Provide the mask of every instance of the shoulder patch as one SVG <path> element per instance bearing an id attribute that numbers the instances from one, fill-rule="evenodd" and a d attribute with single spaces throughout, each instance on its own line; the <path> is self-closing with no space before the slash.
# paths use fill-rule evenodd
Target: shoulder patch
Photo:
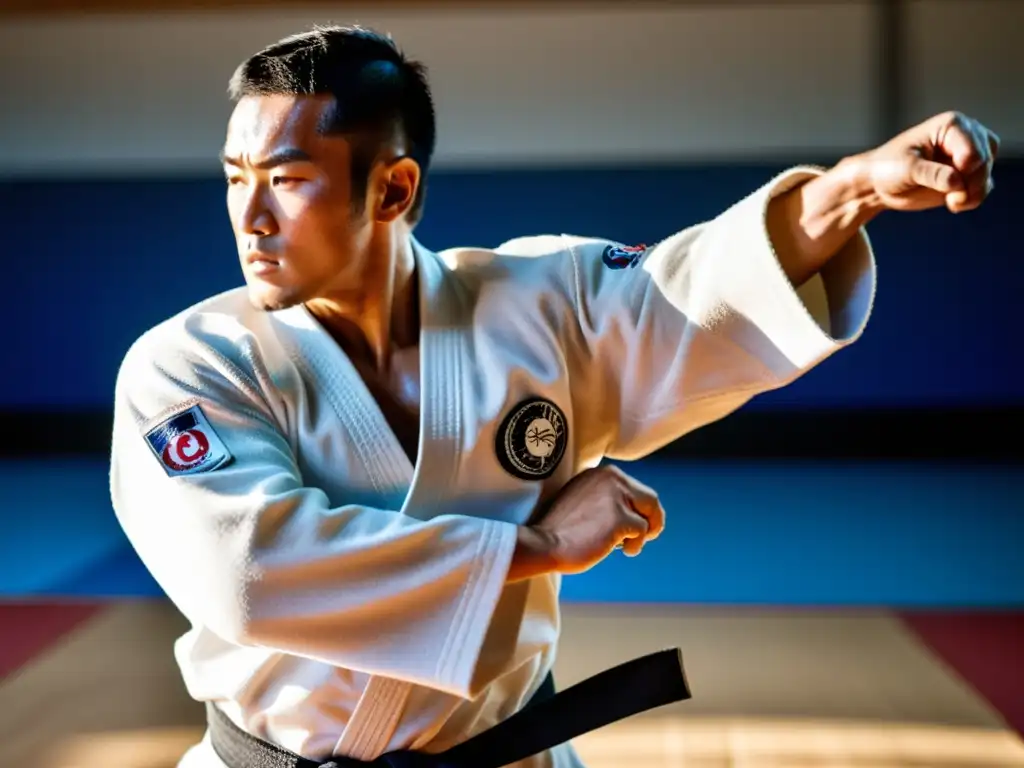
<path id="1" fill-rule="evenodd" d="M 620 270 L 618 269 L 635 268 L 648 249 L 646 245 L 642 244 L 634 246 L 625 246 L 609 245 L 603 250 L 602 259 L 605 265 L 611 269 Z"/>
<path id="2" fill-rule="evenodd" d="M 215 470 L 229 463 L 233 457 L 203 413 L 198 404 L 168 418 L 145 434 L 145 438 L 151 449 L 169 476 L 191 475 Z"/>

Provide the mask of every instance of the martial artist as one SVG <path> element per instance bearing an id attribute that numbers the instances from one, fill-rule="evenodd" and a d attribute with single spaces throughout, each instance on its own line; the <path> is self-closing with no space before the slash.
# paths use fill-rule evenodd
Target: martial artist
<path id="1" fill-rule="evenodd" d="M 495 248 L 461 248 L 434 253 L 416 240 L 435 137 L 434 110 L 423 68 L 405 58 L 388 38 L 359 28 L 322 28 L 275 43 L 241 64 L 230 82 L 234 105 L 223 150 L 227 207 L 246 285 L 193 306 L 144 333 L 126 354 L 117 380 L 110 488 L 117 516 L 140 558 L 193 627 L 174 647 L 189 693 L 211 706 L 211 719 L 313 762 L 371 761 L 382 755 L 438 754 L 507 719 L 545 688 L 558 640 L 560 577 L 588 570 L 620 546 L 635 557 L 666 522 L 656 493 L 601 459 L 637 459 L 735 410 L 756 395 L 786 385 L 861 336 L 875 292 L 874 254 L 863 227 L 884 210 L 973 209 L 989 194 L 998 139 L 979 122 L 956 112 L 937 116 L 830 169 L 796 166 L 714 217 L 646 248 L 570 234 L 528 237 Z M 180 763 L 187 768 L 245 768 L 247 761 L 208 734 Z M 570 744 L 515 758 L 520 768 L 581 765 Z"/>

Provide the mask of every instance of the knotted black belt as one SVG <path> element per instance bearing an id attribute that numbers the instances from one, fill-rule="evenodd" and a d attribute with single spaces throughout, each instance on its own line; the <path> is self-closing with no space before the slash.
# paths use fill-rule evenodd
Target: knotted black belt
<path id="1" fill-rule="evenodd" d="M 358 768 L 363 765 L 378 768 L 501 768 L 545 751 L 589 732 L 650 709 L 691 698 L 679 649 L 672 649 L 641 657 L 602 672 L 563 691 L 544 697 L 534 697 L 530 704 L 506 720 L 442 753 L 430 754 L 402 751 L 388 753 L 371 762 L 342 757 L 321 761 L 307 759 L 245 733 L 213 705 L 207 705 L 208 723 L 213 749 L 228 768 Z"/>

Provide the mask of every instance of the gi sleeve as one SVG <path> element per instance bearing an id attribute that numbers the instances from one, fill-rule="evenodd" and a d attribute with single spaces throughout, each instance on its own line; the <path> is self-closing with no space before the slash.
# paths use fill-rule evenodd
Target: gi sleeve
<path id="1" fill-rule="evenodd" d="M 389 510 L 354 504 L 332 507 L 323 491 L 304 485 L 291 444 L 279 425 L 281 407 L 260 367 L 254 342 L 233 357 L 192 337 L 186 345 L 174 333 L 140 339 L 127 355 L 117 378 L 112 444 L 111 491 L 114 510 L 130 542 L 161 588 L 189 620 L 238 645 L 268 648 L 367 673 L 395 678 L 470 699 L 489 681 L 474 679 L 478 657 L 494 610 L 502 592 L 516 542 L 516 525 L 454 514 L 423 521 Z"/>
<path id="2" fill-rule="evenodd" d="M 578 320 L 568 348 L 577 431 L 593 451 L 617 459 L 640 458 L 693 430 L 733 412 L 756 395 L 790 383 L 860 336 L 870 315 L 875 289 L 875 262 L 870 242 L 863 230 L 808 283 L 795 290 L 778 263 L 765 223 L 769 200 L 822 171 L 799 167 L 779 176 L 714 219 L 683 230 L 651 248 L 630 249 L 602 240 L 571 238 L 573 299 Z"/>

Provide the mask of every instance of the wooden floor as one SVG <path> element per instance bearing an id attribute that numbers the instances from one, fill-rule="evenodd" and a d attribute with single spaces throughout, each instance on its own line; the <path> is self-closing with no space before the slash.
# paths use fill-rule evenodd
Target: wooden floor
<path id="1" fill-rule="evenodd" d="M 576 745 L 591 768 L 898 768 L 1024 768 L 1024 743 L 974 691 L 893 618 L 883 613 L 850 613 L 567 606 L 557 677 L 562 687 L 629 658 L 665 647 L 682 646 L 694 699 L 580 738 Z M 172 642 L 187 627 L 165 602 L 123 602 L 100 612 L 0 682 L 0 766 L 43 768 L 171 768 L 183 751 L 201 736 L 203 712 L 184 692 L 172 656 Z"/>

